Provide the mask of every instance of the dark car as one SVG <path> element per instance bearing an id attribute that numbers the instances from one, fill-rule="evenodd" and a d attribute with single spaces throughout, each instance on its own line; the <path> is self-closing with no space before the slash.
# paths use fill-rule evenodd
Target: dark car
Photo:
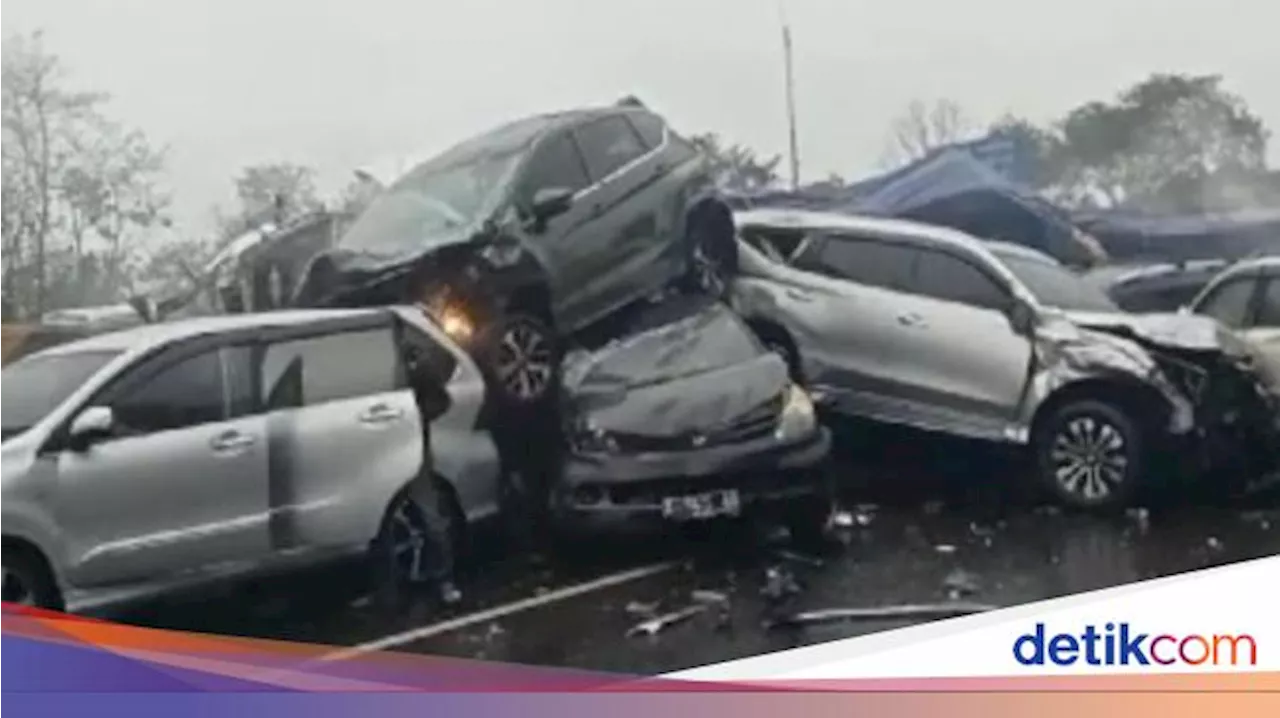
<path id="1" fill-rule="evenodd" d="M 298 291 L 297 304 L 339 306 L 417 302 L 425 306 L 450 333 L 476 356 L 507 407 L 540 406 L 555 383 L 566 337 L 629 304 L 684 282 L 698 289 L 720 288 L 736 257 L 731 211 L 716 194 L 706 159 L 654 113 L 628 102 L 617 106 L 536 116 L 513 122 L 465 142 L 420 165 L 382 192 L 330 249 L 313 260 Z"/>
<path id="2" fill-rule="evenodd" d="M 675 307 L 675 317 L 649 328 L 633 329 L 623 338 L 594 351 L 575 353 L 566 360 L 563 394 L 566 405 L 567 456 L 551 496 L 552 515 L 561 531 L 636 529 L 765 511 L 802 529 L 820 526 L 831 501 L 819 467 L 830 448 L 830 434 L 818 422 L 807 392 L 789 379 L 785 361 L 762 345 L 747 326 L 722 303 L 695 299 Z"/>
<path id="3" fill-rule="evenodd" d="M 1151 313 L 1174 312 L 1187 304 L 1216 276 L 1231 263 L 1226 260 L 1196 260 L 1176 263 L 1159 263 L 1147 265 L 1111 265 L 1101 267 L 1085 274 L 1086 281 L 1104 291 L 1122 309 L 1131 313 Z"/>

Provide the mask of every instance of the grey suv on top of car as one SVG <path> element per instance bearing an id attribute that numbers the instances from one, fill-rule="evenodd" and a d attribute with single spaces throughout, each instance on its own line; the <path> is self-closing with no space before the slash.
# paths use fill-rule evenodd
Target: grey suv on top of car
<path id="1" fill-rule="evenodd" d="M 297 291 L 296 302 L 303 305 L 346 306 L 422 301 L 430 307 L 443 327 L 475 354 L 508 408 L 541 405 L 557 377 L 563 337 L 673 283 L 716 289 L 736 256 L 731 211 L 717 196 L 706 158 L 655 114 L 629 102 L 618 106 L 542 115 L 515 121 L 457 145 L 410 171 L 375 198 L 332 248 L 312 260 Z"/>
<path id="2" fill-rule="evenodd" d="M 241 572 L 257 572 L 368 549 L 385 577 L 401 582 L 423 580 L 423 548 L 450 549 L 427 541 L 451 541 L 463 522 L 496 515 L 500 464 L 493 440 L 478 427 L 485 385 L 473 362 L 417 309 L 290 311 L 202 318 L 150 325 L 67 343 L 27 357 L 3 369 L 3 599 L 82 611 Z M 430 466 L 424 466 L 423 436 L 431 438 Z"/>
<path id="3" fill-rule="evenodd" d="M 735 217 L 742 239 L 740 272 L 732 292 L 735 307 L 827 404 L 842 412 L 975 438 L 1031 444 L 1037 457 L 1043 483 L 1065 502 L 1084 507 L 1112 505 L 1129 499 L 1168 437 L 1190 437 L 1186 443 L 1214 454 L 1195 458 L 1207 461 L 1258 454 L 1264 446 L 1274 446 L 1275 398 L 1267 394 L 1237 338 L 1211 319 L 1193 316 L 1124 314 L 1105 294 L 1047 256 L 1021 246 L 982 241 L 954 230 L 912 222 L 790 210 L 751 210 Z"/>

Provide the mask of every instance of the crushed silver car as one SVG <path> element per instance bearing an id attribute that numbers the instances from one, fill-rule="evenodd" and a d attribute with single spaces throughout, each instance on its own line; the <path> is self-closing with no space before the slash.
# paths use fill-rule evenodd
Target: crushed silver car
<path id="1" fill-rule="evenodd" d="M 1210 316 L 1236 331 L 1249 345 L 1276 391 L 1280 393 L 1280 256 L 1267 256 L 1239 262 L 1217 275 L 1195 298 L 1186 308 L 1187 313 Z"/>
<path id="2" fill-rule="evenodd" d="M 733 305 L 822 402 L 839 412 L 974 438 L 1031 445 L 1043 484 L 1065 503 L 1085 508 L 1125 504 L 1155 471 L 1155 460 L 1178 450 L 1192 450 L 1177 463 L 1204 470 L 1238 460 L 1247 464 L 1230 470 L 1252 473 L 1276 461 L 1275 397 L 1267 392 L 1239 339 L 1212 319 L 1194 316 L 1125 314 L 1103 293 L 1045 255 L 1017 245 L 984 242 L 954 230 L 912 222 L 803 211 L 761 209 L 737 213 L 742 275 L 733 286 Z"/>
<path id="3" fill-rule="evenodd" d="M 552 510 L 560 531 L 645 530 L 666 524 L 766 512 L 802 531 L 821 526 L 831 506 L 821 467 L 830 447 L 830 433 L 818 423 L 808 393 L 789 379 L 785 364 L 765 348 L 729 308 L 710 298 L 681 297 L 657 308 L 623 338 L 596 349 L 580 351 L 568 357 L 563 387 L 569 448 L 563 469 L 552 494 Z"/>
<path id="4" fill-rule="evenodd" d="M 416 308 L 296 311 L 210 317 L 148 325 L 59 345 L 10 364 L 3 370 L 3 599 L 81 612 L 234 575 L 265 572 L 366 551 L 375 567 L 398 585 L 423 582 L 424 563 L 445 554 L 464 523 L 496 514 L 500 463 L 493 441 L 479 425 L 486 387 L 475 364 Z"/>

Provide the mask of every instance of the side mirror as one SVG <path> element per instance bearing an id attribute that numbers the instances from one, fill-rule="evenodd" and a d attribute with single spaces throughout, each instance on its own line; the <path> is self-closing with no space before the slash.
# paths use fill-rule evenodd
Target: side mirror
<path id="1" fill-rule="evenodd" d="M 1015 332 L 1021 335 L 1030 335 L 1034 329 L 1037 317 L 1034 308 L 1029 305 L 1025 302 L 1020 300 L 1015 300 L 1009 312 L 1009 320 Z"/>
<path id="2" fill-rule="evenodd" d="M 536 191 L 532 201 L 531 212 L 534 220 L 540 225 L 553 218 L 567 211 L 572 204 L 574 192 L 566 188 L 546 188 Z"/>
<path id="3" fill-rule="evenodd" d="M 69 428 L 68 437 L 71 448 L 81 452 L 93 443 L 110 435 L 114 425 L 114 416 L 111 408 L 104 406 L 92 406 L 81 412 L 72 422 Z"/>

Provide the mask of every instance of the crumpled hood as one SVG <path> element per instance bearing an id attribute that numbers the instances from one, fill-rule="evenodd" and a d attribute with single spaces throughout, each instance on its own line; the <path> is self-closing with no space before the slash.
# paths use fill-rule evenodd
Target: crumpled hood
<path id="1" fill-rule="evenodd" d="M 419 244 L 388 249 L 364 248 L 352 248 L 339 245 L 321 255 L 327 257 L 334 270 L 341 273 L 352 272 L 378 272 L 414 261 L 427 254 L 471 242 L 475 235 L 473 228 L 465 228 L 454 231 L 431 236 Z"/>
<path id="2" fill-rule="evenodd" d="M 581 352 L 566 358 L 563 380 L 564 392 L 579 424 L 610 432 L 653 437 L 670 437 L 714 431 L 731 424 L 781 396 L 790 382 L 784 360 L 760 347 L 747 328 L 728 308 L 718 303 L 707 307 L 695 307 L 692 314 L 653 329 L 643 330 L 591 352 Z"/>
<path id="3" fill-rule="evenodd" d="M 1238 353 L 1240 344 L 1232 332 L 1210 317 L 1188 314 L 1142 314 L 1071 312 L 1065 316 L 1077 325 L 1091 330 L 1116 333 L 1161 347 L 1194 351 L 1223 351 Z"/>
<path id="4" fill-rule="evenodd" d="M 403 275 L 407 277 L 427 256 L 442 256 L 462 249 L 473 242 L 477 234 L 470 230 L 435 236 L 423 244 L 383 251 L 347 248 L 340 245 L 317 254 L 309 263 L 304 271 L 304 276 L 297 289 L 294 303 L 304 306 L 323 305 L 337 295 L 343 295 L 357 288 L 373 283 L 380 283 L 391 277 Z"/>
<path id="5" fill-rule="evenodd" d="M 591 427 L 612 433 L 657 437 L 676 437 L 721 429 L 778 398 L 786 388 L 788 379 L 786 365 L 775 355 L 762 355 L 752 362 L 660 383 L 627 389 L 625 399 L 589 409 L 584 417 Z"/>

